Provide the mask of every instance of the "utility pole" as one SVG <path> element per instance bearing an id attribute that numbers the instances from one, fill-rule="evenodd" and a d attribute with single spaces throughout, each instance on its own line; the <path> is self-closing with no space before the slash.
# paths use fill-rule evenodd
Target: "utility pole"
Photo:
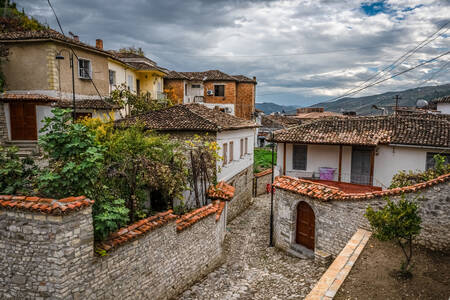
<path id="1" fill-rule="evenodd" d="M 394 112 L 396 116 L 398 113 L 398 103 L 401 98 L 397 93 L 394 98 L 396 102 L 395 103 L 395 112 Z"/>
<path id="2" fill-rule="evenodd" d="M 270 241 L 269 246 L 272 247 L 274 246 L 273 241 L 273 210 L 274 190 L 273 186 L 274 180 L 274 152 L 275 144 L 274 137 L 274 133 L 272 130 L 271 134 L 271 138 L 272 146 L 271 144 L 272 152 L 272 169 L 271 187 L 271 200 L 270 219 Z"/>

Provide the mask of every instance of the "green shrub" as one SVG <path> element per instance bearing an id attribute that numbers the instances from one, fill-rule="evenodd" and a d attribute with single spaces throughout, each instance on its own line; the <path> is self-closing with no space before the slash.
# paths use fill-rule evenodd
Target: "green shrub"
<path id="1" fill-rule="evenodd" d="M 377 211 L 373 210 L 372 206 L 368 206 L 365 215 L 371 225 L 374 237 L 382 241 L 395 240 L 401 248 L 406 258 L 405 262 L 401 265 L 401 272 L 404 274 L 410 274 L 410 265 L 412 254 L 412 242 L 415 236 L 419 235 L 421 228 L 421 219 L 418 213 L 418 207 L 416 203 L 408 200 L 402 194 L 402 198 L 396 203 L 387 199 L 387 203 L 385 207 Z"/>
<path id="2" fill-rule="evenodd" d="M 435 167 L 422 172 L 418 172 L 408 171 L 410 172 L 401 171 L 394 175 L 391 183 L 390 188 L 395 188 L 408 186 L 427 181 L 434 179 L 442 175 L 450 173 L 450 164 L 445 163 L 445 157 L 438 154 L 434 156 L 435 163 Z"/>
<path id="3" fill-rule="evenodd" d="M 258 148 L 260 149 L 254 149 L 254 172 L 260 172 L 264 170 L 272 167 L 272 150 L 270 149 Z M 277 154 L 275 151 L 274 156 L 274 162 L 276 165 Z"/>
<path id="4" fill-rule="evenodd" d="M 33 160 L 26 156 L 23 160 L 17 155 L 18 149 L 17 147 L 4 148 L 0 147 L 0 194 L 32 194 L 32 185 L 36 170 L 36 167 Z"/>

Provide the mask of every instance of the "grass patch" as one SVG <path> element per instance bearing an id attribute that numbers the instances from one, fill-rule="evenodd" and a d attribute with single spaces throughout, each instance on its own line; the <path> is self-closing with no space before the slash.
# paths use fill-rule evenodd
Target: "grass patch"
<path id="1" fill-rule="evenodd" d="M 270 148 L 255 148 L 254 151 L 254 171 L 255 173 L 260 172 L 266 169 L 271 168 L 272 164 L 272 152 Z M 276 165 L 276 151 L 274 154 L 274 162 Z"/>

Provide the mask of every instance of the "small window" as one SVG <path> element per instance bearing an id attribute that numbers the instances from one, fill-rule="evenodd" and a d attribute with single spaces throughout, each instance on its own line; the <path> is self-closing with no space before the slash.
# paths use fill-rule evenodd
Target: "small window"
<path id="1" fill-rule="evenodd" d="M 245 138 L 245 154 L 248 154 L 248 138 Z"/>
<path id="2" fill-rule="evenodd" d="M 197 89 L 201 87 L 200 84 L 193 84 L 192 83 L 191 88 L 196 88 Z"/>
<path id="3" fill-rule="evenodd" d="M 188 91 L 188 84 L 185 84 L 184 89 L 186 97 L 188 93 L 187 89 Z"/>
<path id="4" fill-rule="evenodd" d="M 230 141 L 229 146 L 229 162 L 231 163 L 233 161 L 234 157 L 233 158 L 234 149 L 234 145 L 233 141 Z"/>
<path id="5" fill-rule="evenodd" d="M 435 167 L 435 163 L 434 156 L 439 154 L 440 155 L 444 157 L 445 157 L 445 162 L 446 164 L 450 163 L 450 153 L 443 153 L 427 152 L 426 161 L 426 170 L 430 169 Z"/>
<path id="6" fill-rule="evenodd" d="M 115 85 L 116 83 L 116 71 L 110 70 L 109 71 L 109 84 L 111 85 Z"/>
<path id="7" fill-rule="evenodd" d="M 78 60 L 79 72 L 79 78 L 86 79 L 90 79 L 91 77 L 91 62 L 88 60 L 84 59 L 80 59 Z"/>
<path id="8" fill-rule="evenodd" d="M 223 145 L 223 165 L 225 166 L 227 163 L 228 158 L 227 153 L 228 149 L 228 145 L 229 144 L 225 143 Z"/>
<path id="9" fill-rule="evenodd" d="M 225 86 L 223 85 L 215 85 L 214 88 L 214 96 L 219 97 L 224 97 L 225 91 Z"/>
<path id="10" fill-rule="evenodd" d="M 307 145 L 293 145 L 293 169 L 298 170 L 306 170 L 307 164 L 306 166 L 307 158 Z"/>
<path id="11" fill-rule="evenodd" d="M 240 139 L 240 158 L 243 158 L 244 154 L 244 139 Z"/>
<path id="12" fill-rule="evenodd" d="M 128 89 L 131 91 L 135 90 L 134 89 L 134 82 L 133 77 L 132 75 L 128 75 Z"/>

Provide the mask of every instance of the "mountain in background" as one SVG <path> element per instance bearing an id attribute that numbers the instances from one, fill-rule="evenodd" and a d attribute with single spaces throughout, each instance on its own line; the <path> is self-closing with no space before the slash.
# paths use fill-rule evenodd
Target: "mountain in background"
<path id="1" fill-rule="evenodd" d="M 374 95 L 355 98 L 346 97 L 332 102 L 323 102 L 312 105 L 311 107 L 324 107 L 326 111 L 342 112 L 343 111 L 355 111 L 359 115 L 363 115 L 380 114 L 380 111 L 372 108 L 373 104 L 382 107 L 391 107 L 395 106 L 394 95 L 399 95 L 401 99 L 399 101 L 399 106 L 415 106 L 417 100 L 422 99 L 429 101 L 436 98 L 448 95 L 450 95 L 450 84 L 444 84 L 446 85 L 435 86 L 431 86 L 416 88 L 395 92 L 388 92 L 381 94 Z M 273 112 L 280 112 L 284 110 L 287 114 L 295 114 L 296 106 L 286 106 L 273 103 L 256 103 L 256 108 L 262 110 L 265 114 L 269 114 Z"/>

